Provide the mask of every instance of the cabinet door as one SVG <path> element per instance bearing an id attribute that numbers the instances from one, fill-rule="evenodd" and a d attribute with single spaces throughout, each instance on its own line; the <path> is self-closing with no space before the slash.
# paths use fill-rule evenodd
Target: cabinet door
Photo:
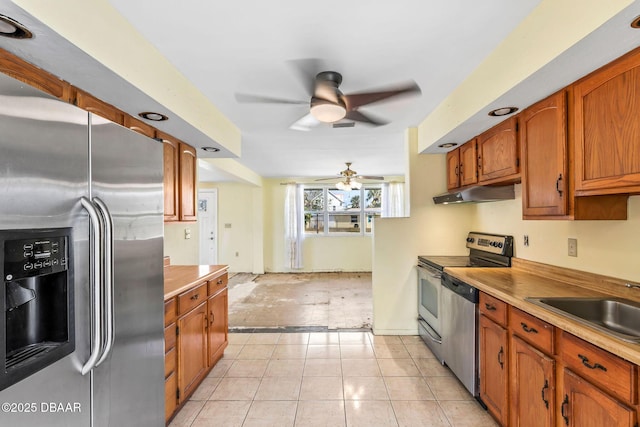
<path id="1" fill-rule="evenodd" d="M 113 106 L 93 96 L 92 95 L 77 88 L 74 88 L 75 94 L 75 105 L 85 110 L 98 115 L 114 123 L 123 125 L 124 118 L 124 114 L 119 110 Z"/>
<path id="2" fill-rule="evenodd" d="M 498 178 L 515 177 L 519 172 L 519 155 L 517 133 L 517 122 L 516 118 L 511 118 L 490 129 L 477 137 L 478 143 L 478 181 L 481 182 L 493 180 Z"/>
<path id="3" fill-rule="evenodd" d="M 164 152 L 163 158 L 164 168 L 164 221 L 179 221 L 179 161 L 180 155 L 179 146 L 179 142 L 164 135 L 162 136 Z"/>
<path id="4" fill-rule="evenodd" d="M 531 346 L 516 336 L 512 336 L 510 351 L 510 377 L 511 391 L 510 395 L 511 421 L 510 425 L 514 427 L 550 427 L 554 426 L 555 391 L 554 360 Z"/>
<path id="5" fill-rule="evenodd" d="M 208 365 L 207 344 L 207 304 L 206 301 L 178 320 L 179 331 L 178 336 L 178 353 L 179 363 L 178 367 L 180 398 L 181 402 L 187 399 L 199 382 L 206 374 Z"/>
<path id="6" fill-rule="evenodd" d="M 178 402 L 177 393 L 178 386 L 177 381 L 177 373 L 173 372 L 170 376 L 165 379 L 165 421 L 167 422 L 173 415 L 177 407 Z"/>
<path id="7" fill-rule="evenodd" d="M 522 147 L 522 188 L 523 216 L 568 215 L 568 182 L 567 169 L 568 165 L 567 156 L 567 139 L 566 92 L 562 91 L 530 107 L 522 113 L 520 134 Z"/>
<path id="8" fill-rule="evenodd" d="M 209 358 L 208 362 L 210 367 L 214 365 L 221 356 L 227 343 L 228 323 L 228 291 L 225 289 L 208 300 L 209 320 L 208 342 L 209 346 Z"/>
<path id="9" fill-rule="evenodd" d="M 608 194 L 640 191 L 640 113 L 640 51 L 636 51 L 597 71 L 574 85 L 574 126 L 576 193 L 593 194 Z"/>
<path id="10" fill-rule="evenodd" d="M 479 325 L 480 387 L 480 397 L 487 407 L 490 413 L 499 421 L 502 426 L 507 425 L 508 415 L 508 390 L 507 386 L 508 368 L 507 331 L 503 328 L 481 314 Z"/>
<path id="11" fill-rule="evenodd" d="M 197 178 L 197 157 L 195 148 L 180 142 L 180 221 L 194 221 L 197 219 L 196 202 Z"/>
<path id="12" fill-rule="evenodd" d="M 463 186 L 474 184 L 478 182 L 477 159 L 477 149 L 476 138 L 460 146 L 460 164 L 459 168 L 460 174 L 460 185 Z"/>
<path id="13" fill-rule="evenodd" d="M 458 148 L 447 153 L 446 157 L 447 173 L 447 189 L 450 190 L 457 188 L 460 186 L 459 172 L 460 156 L 459 157 L 460 152 Z"/>
<path id="14" fill-rule="evenodd" d="M 155 138 L 156 131 L 154 127 L 147 124 L 126 114 L 124 116 L 124 126 L 134 131 L 146 136 L 150 138 Z"/>
<path id="15" fill-rule="evenodd" d="M 635 411 L 609 396 L 593 385 L 567 369 L 563 370 L 563 397 L 561 407 L 562 424 L 571 427 L 634 427 L 637 419 Z"/>

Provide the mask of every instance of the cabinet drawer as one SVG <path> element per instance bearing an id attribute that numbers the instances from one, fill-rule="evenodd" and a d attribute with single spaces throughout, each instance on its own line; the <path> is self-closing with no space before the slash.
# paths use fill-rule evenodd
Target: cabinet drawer
<path id="1" fill-rule="evenodd" d="M 206 300 L 207 294 L 207 286 L 206 281 L 190 290 L 178 295 L 178 313 L 180 316 L 185 314 Z"/>
<path id="2" fill-rule="evenodd" d="M 213 279 L 208 282 L 208 296 L 212 296 L 216 294 L 221 290 L 228 285 L 228 273 L 224 273 L 224 274 Z"/>
<path id="3" fill-rule="evenodd" d="M 500 325 L 506 328 L 507 320 L 507 304 L 500 300 L 482 292 L 481 291 L 479 298 L 479 309 L 480 313 L 491 319 Z"/>
<path id="4" fill-rule="evenodd" d="M 176 311 L 177 306 L 176 299 L 172 298 L 164 303 L 164 321 L 165 327 L 172 323 L 176 322 L 177 314 L 177 309 Z"/>
<path id="5" fill-rule="evenodd" d="M 168 351 L 176 346 L 176 324 L 174 323 L 169 326 L 165 328 L 164 333 L 165 349 L 165 353 L 169 352 Z"/>
<path id="6" fill-rule="evenodd" d="M 173 415 L 177 407 L 178 402 L 177 395 L 178 386 L 177 381 L 177 374 L 175 372 L 165 379 L 165 420 L 167 423 Z"/>
<path id="7" fill-rule="evenodd" d="M 554 327 L 549 324 L 514 307 L 509 307 L 510 312 L 509 325 L 512 332 L 520 337 L 540 350 L 548 354 L 553 354 L 553 341 Z"/>
<path id="8" fill-rule="evenodd" d="M 638 378 L 637 367 L 633 364 L 563 331 L 560 343 L 562 360 L 569 369 L 629 404 L 636 404 L 637 400 Z"/>
<path id="9" fill-rule="evenodd" d="M 165 355 L 165 379 L 169 377 L 172 373 L 176 371 L 177 361 L 177 356 L 176 349 L 172 347 Z"/>

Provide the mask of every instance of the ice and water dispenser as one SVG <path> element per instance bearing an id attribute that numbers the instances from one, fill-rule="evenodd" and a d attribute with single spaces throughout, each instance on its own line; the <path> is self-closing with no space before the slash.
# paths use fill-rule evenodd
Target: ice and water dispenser
<path id="1" fill-rule="evenodd" d="M 3 279 L 4 289 L 0 294 L 0 306 L 4 314 L 0 319 L 0 391 L 49 365 L 75 350 L 74 328 L 73 280 L 70 243 L 72 241 L 70 228 L 38 230 L 0 230 L 0 269 Z"/>

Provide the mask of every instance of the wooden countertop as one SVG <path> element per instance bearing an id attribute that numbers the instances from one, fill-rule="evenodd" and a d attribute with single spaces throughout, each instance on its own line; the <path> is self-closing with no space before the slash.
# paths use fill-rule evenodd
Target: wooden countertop
<path id="1" fill-rule="evenodd" d="M 622 280 L 601 276 L 524 261 L 516 261 L 511 268 L 445 268 L 445 272 L 473 286 L 482 291 L 595 345 L 636 364 L 640 365 L 640 344 L 628 343 L 582 324 L 572 319 L 548 310 L 532 303 L 525 301 L 525 297 L 620 297 L 640 302 L 640 290 L 626 288 Z"/>
<path id="2" fill-rule="evenodd" d="M 169 265 L 164 268 L 164 299 L 166 300 L 175 296 L 187 290 L 197 284 L 205 280 L 210 280 L 223 274 L 228 270 L 228 265 Z"/>

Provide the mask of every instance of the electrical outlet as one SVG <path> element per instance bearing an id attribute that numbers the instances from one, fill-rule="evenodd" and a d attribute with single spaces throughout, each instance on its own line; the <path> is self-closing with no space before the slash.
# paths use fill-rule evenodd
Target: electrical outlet
<path id="1" fill-rule="evenodd" d="M 184 231 L 184 238 L 187 239 L 191 239 L 191 229 L 189 228 L 185 228 Z"/>
<path id="2" fill-rule="evenodd" d="M 568 255 L 573 257 L 577 257 L 577 239 L 575 238 L 569 238 L 568 241 Z"/>
<path id="3" fill-rule="evenodd" d="M 239 257 L 239 252 L 236 251 L 235 254 L 236 257 Z"/>
<path id="4" fill-rule="evenodd" d="M 527 247 L 529 246 L 529 237 L 528 235 L 524 235 L 524 246 Z"/>

